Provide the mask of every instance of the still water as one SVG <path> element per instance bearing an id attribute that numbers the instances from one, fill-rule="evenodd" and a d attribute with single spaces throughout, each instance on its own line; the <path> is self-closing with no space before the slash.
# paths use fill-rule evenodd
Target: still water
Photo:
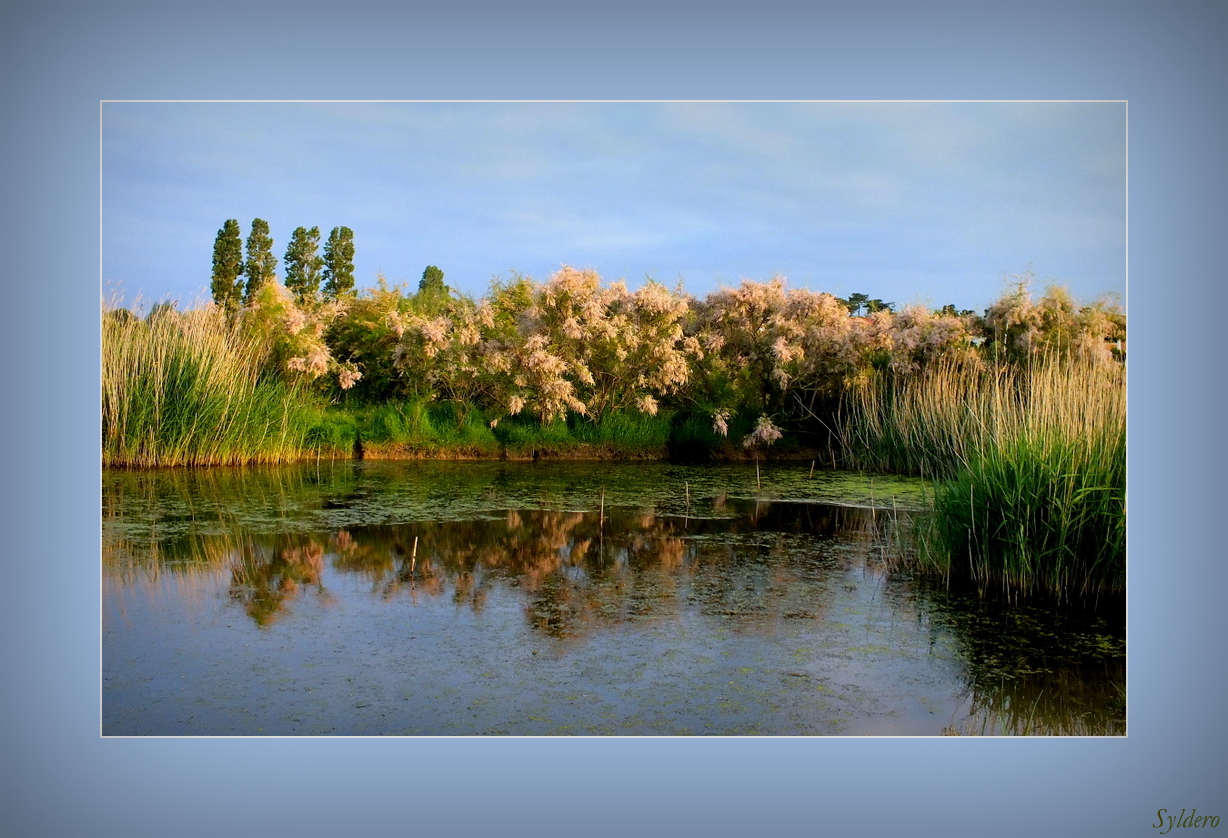
<path id="1" fill-rule="evenodd" d="M 1120 620 L 1035 607 L 995 605 L 913 577 L 897 565 L 910 520 L 924 510 L 927 487 L 920 481 L 821 471 L 795 464 L 764 467 L 758 480 L 753 465 L 686 467 L 666 464 L 328 462 L 297 467 L 104 472 L 102 502 L 102 733 L 115 735 L 1125 735 L 1125 636 Z"/>

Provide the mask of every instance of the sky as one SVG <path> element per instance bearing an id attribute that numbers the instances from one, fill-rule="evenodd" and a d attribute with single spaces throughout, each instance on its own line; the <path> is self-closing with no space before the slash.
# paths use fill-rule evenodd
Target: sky
<path id="1" fill-rule="evenodd" d="M 245 240 L 256 217 L 268 221 L 279 266 L 295 227 L 320 227 L 322 243 L 336 225 L 354 230 L 356 286 L 374 287 L 378 275 L 414 290 L 427 264 L 443 269 L 447 285 L 476 298 L 515 272 L 543 281 L 564 265 L 595 269 L 607 282 L 623 278 L 632 289 L 651 278 L 699 297 L 747 279 L 787 278 L 789 285 L 843 296 L 858 292 L 899 305 L 917 303 L 983 311 L 1015 276 L 1031 272 L 1037 292 L 1050 284 L 1064 285 L 1082 302 L 1112 295 L 1124 306 L 1126 287 L 1126 106 L 1124 102 L 977 103 L 437 102 L 104 102 L 101 109 L 101 289 L 104 302 L 133 306 L 173 299 L 186 309 L 208 300 L 213 243 L 225 220 L 238 219 Z"/>

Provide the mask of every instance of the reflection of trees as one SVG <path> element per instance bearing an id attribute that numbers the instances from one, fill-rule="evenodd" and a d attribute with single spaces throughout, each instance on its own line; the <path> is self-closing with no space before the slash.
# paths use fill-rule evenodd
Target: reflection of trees
<path id="1" fill-rule="evenodd" d="M 507 512 L 504 518 L 365 528 L 362 536 L 385 545 L 372 552 L 393 558 L 392 567 L 385 565 L 384 594 L 452 591 L 452 601 L 480 610 L 492 585 L 500 582 L 520 588 L 526 599 L 526 615 L 532 625 L 555 636 L 575 634 L 621 611 L 610 602 L 613 592 L 634 593 L 646 568 L 657 573 L 684 563 L 685 543 L 675 534 L 676 524 L 652 514 L 608 511 L 603 526 L 599 514 L 563 511 L 521 510 Z"/>
<path id="2" fill-rule="evenodd" d="M 841 573 L 857 567 L 872 572 L 882 542 L 884 517 L 864 508 L 809 504 L 725 501 L 724 509 L 736 516 L 730 521 L 697 521 L 695 529 L 703 544 L 697 555 L 691 598 L 698 612 L 742 626 L 770 628 L 787 619 L 821 619 L 830 607 Z"/>
<path id="3" fill-rule="evenodd" d="M 737 617 L 745 624 L 802 616 L 814 617 L 825 608 L 824 602 L 800 601 L 798 591 L 817 592 L 823 567 L 864 560 L 877 530 L 873 514 L 861 509 L 795 504 L 750 504 L 726 501 L 723 508 L 734 517 L 715 519 L 690 519 L 622 509 L 607 510 L 605 520 L 593 513 L 540 510 L 508 511 L 502 518 L 358 528 L 345 532 L 350 545 L 336 550 L 334 568 L 368 575 L 385 596 L 451 593 L 453 602 L 480 610 L 492 585 L 504 582 L 524 592 L 526 619 L 535 629 L 556 637 L 573 636 L 622 622 L 678 619 L 684 609 L 697 605 L 701 613 L 720 618 Z M 822 545 L 838 533 L 847 545 L 850 532 L 866 537 L 851 540 L 863 548 L 834 553 Z M 793 535 L 811 536 L 799 541 Z"/>
<path id="4" fill-rule="evenodd" d="M 875 529 L 873 514 L 863 509 L 807 504 L 752 502 L 722 498 L 711 504 L 719 519 L 663 516 L 651 511 L 606 508 L 604 519 L 592 512 L 523 509 L 471 520 L 347 527 L 327 534 L 246 535 L 236 522 L 226 534 L 203 535 L 196 532 L 152 541 L 145 554 L 148 573 L 196 568 L 230 573 L 230 593 L 261 626 L 274 620 L 305 586 L 323 590 L 322 576 L 326 557 L 334 571 L 364 577 L 381 597 L 450 595 L 455 604 L 481 610 L 493 584 L 513 585 L 524 593 L 526 619 L 538 630 L 556 637 L 573 636 L 622 622 L 678 619 L 684 608 L 698 605 L 701 613 L 724 618 L 734 616 L 747 623 L 793 615 L 814 616 L 822 603 L 780 605 L 791 600 L 782 593 L 813 582 L 817 551 L 799 562 L 796 535 L 839 538 L 868 552 Z M 140 553 L 136 546 L 116 536 L 103 554 L 118 570 L 130 569 L 121 557 Z M 271 478 L 264 487 L 274 496 L 284 487 Z M 136 481 L 135 486 L 156 486 L 158 482 Z M 238 476 L 223 474 L 214 478 L 223 482 Z M 189 494 L 201 486 L 178 486 Z M 857 558 L 846 550 L 844 562 Z"/>
<path id="5" fill-rule="evenodd" d="M 820 535 L 841 531 L 856 523 L 857 510 L 817 510 L 798 505 L 780 510 L 763 502 L 751 514 L 719 519 L 688 519 L 623 509 L 607 509 L 604 519 L 594 513 L 546 510 L 512 510 L 499 518 L 346 528 L 329 535 L 313 534 L 196 536 L 175 541 L 160 554 L 174 560 L 173 566 L 224 569 L 230 574 L 229 593 L 259 625 L 271 623 L 304 589 L 315 588 L 322 593 L 326 560 L 334 571 L 368 579 L 374 592 L 385 598 L 450 596 L 453 603 L 480 611 L 496 583 L 518 588 L 524 596 L 526 620 L 536 629 L 555 637 L 578 636 L 615 623 L 678 619 L 684 609 L 698 604 L 701 613 L 720 618 L 737 617 L 747 624 L 792 616 L 801 609 L 810 617 L 823 606 L 813 602 L 802 609 L 784 593 L 815 583 L 813 562 L 799 562 L 795 542 L 779 533 Z"/>
<path id="6" fill-rule="evenodd" d="M 701 503 L 693 482 L 674 516 L 607 503 L 604 514 L 537 507 L 538 498 L 520 497 L 511 473 L 489 464 L 452 484 L 425 468 L 422 482 L 402 482 L 394 469 L 363 474 L 348 465 L 331 474 L 326 463 L 316 485 L 314 470 L 200 470 L 106 474 L 104 481 L 102 557 L 107 584 L 172 575 L 179 594 L 208 597 L 221 585 L 258 625 L 269 625 L 305 596 L 329 597 L 324 585 L 329 571 L 366 582 L 377 597 L 423 602 L 432 599 L 480 612 L 497 586 L 519 592 L 527 625 L 550 638 L 574 638 L 626 624 L 667 623 L 687 618 L 716 621 L 736 632 L 773 632 L 795 620 L 820 620 L 849 601 L 841 587 L 865 574 L 899 594 L 894 617 L 924 620 L 960 646 L 970 712 L 965 719 L 952 719 L 952 732 L 1097 735 L 1124 733 L 1124 640 L 1104 622 L 1082 622 L 1039 609 L 1001 607 L 945 590 L 920 589 L 903 574 L 892 576 L 899 551 L 893 515 L 857 507 L 745 500 L 720 495 Z M 414 505 L 414 515 L 464 515 L 465 520 L 355 525 L 354 507 L 402 515 L 402 502 Z M 572 498 L 578 485 L 595 485 L 601 474 L 584 472 L 569 483 L 559 477 L 550 497 Z M 520 500 L 518 510 L 493 512 L 486 503 Z"/>
<path id="7" fill-rule="evenodd" d="M 230 568 L 231 578 L 229 593 L 233 599 L 243 604 L 245 610 L 258 625 L 267 625 L 280 616 L 287 602 L 297 597 L 303 587 L 312 586 L 321 594 L 327 596 L 322 583 L 324 564 L 324 546 L 317 539 L 307 536 L 278 537 L 272 546 L 261 545 L 254 540 L 244 540 L 233 555 Z"/>

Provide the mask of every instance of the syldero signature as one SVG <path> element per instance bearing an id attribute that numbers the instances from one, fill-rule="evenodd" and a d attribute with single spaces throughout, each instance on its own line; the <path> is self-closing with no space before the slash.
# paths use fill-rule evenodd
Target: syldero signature
<path id="1" fill-rule="evenodd" d="M 1151 824 L 1153 828 L 1161 829 L 1160 834 L 1167 834 L 1174 827 L 1218 828 L 1220 819 L 1218 815 L 1206 816 L 1196 816 L 1196 809 L 1192 809 L 1187 817 L 1183 808 L 1179 816 L 1166 815 L 1168 809 L 1158 809 L 1157 814 L 1157 823 Z"/>

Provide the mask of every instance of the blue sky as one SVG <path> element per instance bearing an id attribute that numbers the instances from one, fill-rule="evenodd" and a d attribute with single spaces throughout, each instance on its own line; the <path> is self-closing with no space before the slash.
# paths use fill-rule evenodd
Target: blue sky
<path id="1" fill-rule="evenodd" d="M 514 270 L 543 280 L 563 264 L 595 269 L 607 280 L 623 278 L 634 288 L 648 276 L 698 296 L 742 280 L 787 276 L 790 285 L 845 296 L 856 291 L 900 304 L 916 302 L 982 310 L 1002 292 L 1005 275 L 1032 270 L 1038 286 L 1064 284 L 1082 301 L 1113 293 L 1124 303 L 1126 276 L 1126 107 L 1124 103 L 212 103 L 107 102 L 102 105 L 102 294 L 127 304 L 177 298 L 184 308 L 208 297 L 213 240 L 226 218 L 238 218 L 245 238 L 255 217 L 268 220 L 279 260 L 295 226 L 354 229 L 358 287 L 374 286 L 376 274 L 414 287 L 428 263 L 444 269 L 446 283 L 474 297 Z"/>

